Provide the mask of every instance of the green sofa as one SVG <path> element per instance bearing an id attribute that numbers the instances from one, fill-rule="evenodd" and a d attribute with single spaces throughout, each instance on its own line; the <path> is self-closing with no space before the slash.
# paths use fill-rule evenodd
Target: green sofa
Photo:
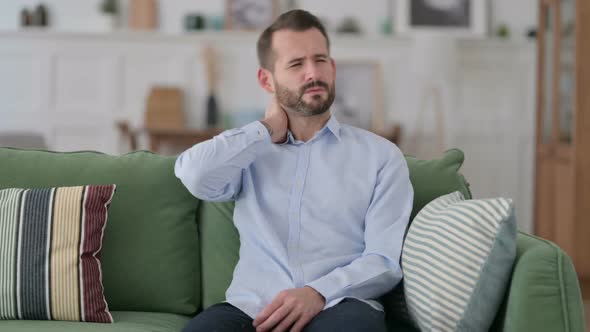
<path id="1" fill-rule="evenodd" d="M 239 237 L 232 223 L 233 203 L 204 203 L 190 195 L 173 173 L 175 159 L 146 152 L 136 152 L 120 156 L 112 156 L 89 151 L 64 153 L 46 151 L 0 148 L 0 189 L 17 187 L 24 188 L 80 185 L 85 184 L 117 184 L 117 190 L 111 205 L 103 243 L 102 257 L 103 279 L 107 301 L 116 323 L 111 324 L 47 321 L 0 321 L 0 331 L 178 331 L 201 309 L 222 300 L 238 257 Z M 584 331 L 584 320 L 581 294 L 575 271 L 570 259 L 555 244 L 521 232 L 518 236 L 517 253 L 510 284 L 505 291 L 504 301 L 492 326 L 491 331 Z M 458 189 L 470 198 L 468 185 L 458 171 L 464 159 L 461 151 L 451 149 L 441 159 L 425 161 L 407 157 L 415 193 L 414 215 L 425 204 L 438 196 Z M 382 298 L 390 331 L 416 331 L 412 327 L 397 321 L 395 303 L 389 294 Z"/>

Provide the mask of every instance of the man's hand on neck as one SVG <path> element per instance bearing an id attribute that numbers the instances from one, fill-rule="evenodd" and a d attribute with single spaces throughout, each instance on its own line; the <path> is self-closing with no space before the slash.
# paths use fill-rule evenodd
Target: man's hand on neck
<path id="1" fill-rule="evenodd" d="M 285 110 L 279 103 L 274 95 L 266 110 L 264 119 L 260 120 L 271 132 L 271 139 L 274 144 L 286 142 L 288 130 L 291 131 L 295 139 L 305 142 L 313 138 L 316 133 L 324 127 L 331 115 L 329 111 L 317 115 L 305 116 L 292 111 Z"/>
<path id="2" fill-rule="evenodd" d="M 271 128 L 271 139 L 273 143 L 281 143 L 286 141 L 288 128 L 289 126 L 288 117 L 286 113 L 280 105 L 277 99 L 274 95 L 266 110 L 264 119 L 260 121 L 266 126 Z"/>

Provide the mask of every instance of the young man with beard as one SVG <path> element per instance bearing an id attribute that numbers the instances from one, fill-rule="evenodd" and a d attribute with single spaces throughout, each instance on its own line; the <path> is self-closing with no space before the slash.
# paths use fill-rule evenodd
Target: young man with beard
<path id="1" fill-rule="evenodd" d="M 386 331 L 383 309 L 376 299 L 393 288 L 402 278 L 399 262 L 403 237 L 412 207 L 413 192 L 405 159 L 397 147 L 383 138 L 364 130 L 339 123 L 329 110 L 335 96 L 336 62 L 330 57 L 328 36 L 318 19 L 307 11 L 295 10 L 283 14 L 261 34 L 257 46 L 259 60 L 258 83 L 273 96 L 264 118 L 237 129 L 228 130 L 208 141 L 196 145 L 179 156 L 175 166 L 175 173 L 192 194 L 204 200 L 219 201 L 235 200 L 234 221 L 240 236 L 239 260 L 224 302 L 209 307 L 189 322 L 184 331 Z"/>

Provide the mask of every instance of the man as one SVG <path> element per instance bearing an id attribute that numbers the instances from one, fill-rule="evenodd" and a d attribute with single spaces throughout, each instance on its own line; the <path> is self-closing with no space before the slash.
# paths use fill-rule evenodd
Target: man
<path id="1" fill-rule="evenodd" d="M 257 46 L 260 67 L 258 77 L 259 85 L 273 96 L 264 118 L 237 129 L 228 130 L 208 141 L 196 145 L 179 156 L 174 171 L 192 194 L 204 200 L 215 201 L 235 200 L 234 223 L 240 235 L 240 257 L 224 302 L 208 308 L 191 320 L 184 331 L 385 331 L 383 308 L 375 299 L 392 289 L 402 278 L 399 262 L 403 237 L 412 207 L 413 193 L 405 160 L 397 147 L 388 141 L 367 131 L 338 123 L 329 110 L 335 96 L 335 64 L 329 53 L 329 40 L 324 28 L 317 18 L 306 11 L 296 10 L 282 14 L 260 37 Z"/>

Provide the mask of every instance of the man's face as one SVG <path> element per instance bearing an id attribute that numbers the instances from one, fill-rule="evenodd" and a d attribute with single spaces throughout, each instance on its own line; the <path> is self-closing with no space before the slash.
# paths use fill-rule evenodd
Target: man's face
<path id="1" fill-rule="evenodd" d="M 329 109 L 335 99 L 335 65 L 329 55 L 326 40 L 319 30 L 313 28 L 302 32 L 297 32 L 289 30 L 281 30 L 274 33 L 273 38 L 273 49 L 275 57 L 273 76 L 274 89 L 279 103 L 286 109 L 306 116 L 322 114 Z"/>

